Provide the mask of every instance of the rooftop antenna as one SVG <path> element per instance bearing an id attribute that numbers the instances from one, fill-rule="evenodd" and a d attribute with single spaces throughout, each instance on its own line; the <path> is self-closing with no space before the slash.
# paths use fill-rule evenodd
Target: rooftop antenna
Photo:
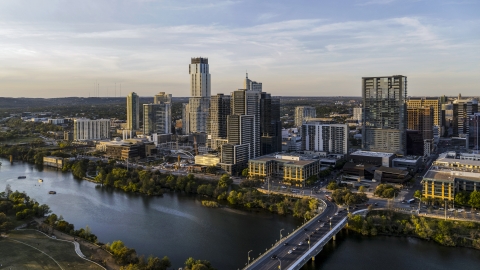
<path id="1" fill-rule="evenodd" d="M 246 70 L 246 77 L 248 80 L 248 70 Z"/>

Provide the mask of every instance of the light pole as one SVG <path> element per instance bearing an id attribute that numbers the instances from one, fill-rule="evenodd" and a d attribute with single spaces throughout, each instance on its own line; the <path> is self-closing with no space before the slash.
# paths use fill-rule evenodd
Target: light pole
<path id="1" fill-rule="evenodd" d="M 307 235 L 308 239 L 309 249 L 309 251 L 311 247 L 310 244 L 310 235 L 306 234 L 306 232 L 305 235 Z"/>
<path id="2" fill-rule="evenodd" d="M 248 250 L 247 256 L 248 260 L 247 261 L 247 267 L 249 264 L 250 259 L 249 254 L 252 250 L 250 250 L 249 252 Z"/>
<path id="3" fill-rule="evenodd" d="M 282 231 L 285 229 L 281 229 L 280 232 L 280 241 L 282 238 Z"/>
<path id="4" fill-rule="evenodd" d="M 279 262 L 279 269 L 281 270 L 282 269 L 281 266 L 281 261 L 278 257 L 277 259 Z"/>
<path id="5" fill-rule="evenodd" d="M 332 217 L 329 218 L 330 222 L 330 230 L 332 230 L 332 222 L 331 224 L 332 220 L 331 222 L 332 218 Z"/>

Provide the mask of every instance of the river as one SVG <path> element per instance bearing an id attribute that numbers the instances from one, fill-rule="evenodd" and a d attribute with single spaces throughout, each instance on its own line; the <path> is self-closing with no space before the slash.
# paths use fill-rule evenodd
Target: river
<path id="1" fill-rule="evenodd" d="M 88 225 L 101 241 L 105 243 L 120 239 L 128 246 L 136 249 L 138 254 L 161 256 L 168 256 L 175 268 L 181 267 L 183 262 L 189 257 L 209 260 L 219 270 L 241 268 L 247 263 L 247 251 L 252 250 L 250 257 L 256 257 L 279 238 L 280 229 L 284 229 L 283 235 L 294 230 L 302 221 L 288 217 L 284 217 L 263 212 L 247 212 L 229 208 L 208 208 L 201 206 L 200 198 L 177 193 L 166 193 L 160 197 L 150 197 L 97 187 L 94 183 L 74 179 L 71 173 L 65 173 L 46 167 L 39 171 L 36 166 L 26 163 L 16 162 L 12 165 L 5 159 L 0 159 L 3 164 L 0 168 L 0 191 L 3 191 L 7 183 L 15 190 L 24 191 L 40 203 L 48 204 L 54 213 L 61 215 L 78 229 Z M 342 232 L 337 241 L 326 246 L 314 263 L 310 262 L 303 269 L 453 269 L 477 269 L 480 262 L 480 251 L 461 248 L 447 248 L 428 242 L 410 238 L 374 237 L 370 238 Z M 49 190 L 55 190 L 57 195 L 48 195 Z M 24 174 L 27 179 L 16 179 Z M 38 182 L 39 178 L 44 179 L 43 183 Z"/>

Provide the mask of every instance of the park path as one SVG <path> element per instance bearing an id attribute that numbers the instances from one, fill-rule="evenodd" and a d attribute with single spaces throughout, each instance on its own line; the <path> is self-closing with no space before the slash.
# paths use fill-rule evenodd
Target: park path
<path id="1" fill-rule="evenodd" d="M 106 268 L 98 263 L 89 259 L 82 253 L 79 242 L 75 241 L 75 238 L 69 235 L 59 232 L 56 230 L 54 230 L 51 236 L 41 231 L 34 229 L 26 229 L 24 228 L 28 225 L 27 224 L 23 224 L 15 228 L 15 230 L 33 230 L 43 234 L 44 235 L 49 238 L 54 240 L 72 243 L 74 245 L 74 249 L 77 255 L 81 258 L 85 260 L 95 264 L 102 268 L 102 269 L 107 270 L 107 268 Z M 93 250 L 94 246 L 96 249 L 100 248 L 90 243 L 86 242 L 84 243 L 87 249 L 89 244 L 91 249 Z M 115 266 L 113 266 L 111 262 L 110 264 L 107 259 L 107 266 L 109 266 L 108 269 L 117 269 L 119 268 Z M 35 220 L 38 224 L 42 224 L 43 220 L 41 219 L 35 219 Z M 49 255 L 43 252 L 41 252 L 47 255 L 48 256 Z M 64 238 L 62 239 L 57 239 L 59 238 Z M 18 240 L 13 240 L 16 241 Z"/>

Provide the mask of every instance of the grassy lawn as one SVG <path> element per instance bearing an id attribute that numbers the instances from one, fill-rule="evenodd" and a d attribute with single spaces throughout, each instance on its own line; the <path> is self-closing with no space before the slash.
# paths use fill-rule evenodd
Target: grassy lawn
<path id="1" fill-rule="evenodd" d="M 35 269 L 60 269 L 57 263 L 64 269 L 101 269 L 100 267 L 79 257 L 75 252 L 73 243 L 53 240 L 38 232 L 30 230 L 25 231 L 13 231 L 9 233 L 8 237 L 4 238 L 0 238 L 0 263 L 4 269 Z M 13 240 L 16 240 L 26 244 L 19 243 Z M 49 254 L 49 257 L 43 253 Z M 39 250 L 43 251 L 44 253 L 40 252 Z"/>

